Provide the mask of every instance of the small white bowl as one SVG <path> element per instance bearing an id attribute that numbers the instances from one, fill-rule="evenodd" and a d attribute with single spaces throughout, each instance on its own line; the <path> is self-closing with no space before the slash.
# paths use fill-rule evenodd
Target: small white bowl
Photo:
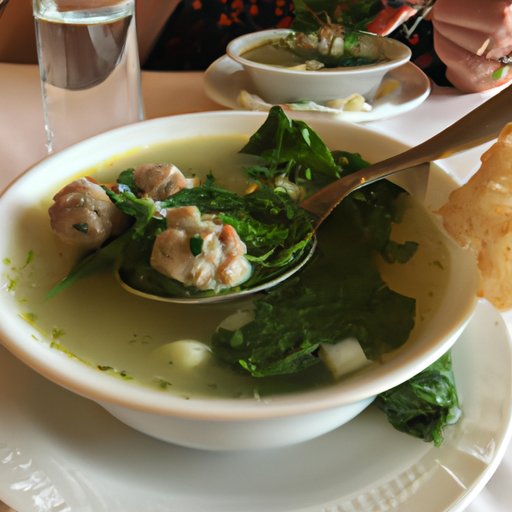
<path id="1" fill-rule="evenodd" d="M 277 104 L 290 103 L 305 100 L 321 102 L 345 98 L 356 93 L 371 101 L 384 77 L 389 71 L 408 62 L 411 56 L 411 50 L 401 42 L 385 37 L 369 35 L 368 37 L 376 37 L 381 44 L 383 52 L 387 60 L 373 64 L 350 67 L 343 67 L 313 71 L 306 71 L 284 68 L 255 62 L 242 57 L 246 51 L 256 48 L 269 41 L 281 39 L 290 33 L 290 29 L 272 29 L 245 34 L 233 40 L 228 44 L 226 52 L 228 56 L 237 62 L 243 67 L 253 84 L 255 90 L 262 99 L 270 103 Z"/>
<path id="2" fill-rule="evenodd" d="M 235 450 L 271 448 L 305 441 L 332 430 L 349 421 L 371 403 L 375 395 L 405 381 L 431 364 L 452 346 L 468 321 L 475 306 L 478 275 L 473 256 L 447 240 L 451 270 L 439 306 L 428 322 L 418 329 L 413 340 L 381 363 L 374 363 L 328 387 L 256 399 L 222 398 L 184 398 L 169 391 L 139 384 L 99 370 L 93 352 L 109 345 L 109 339 L 96 334 L 88 354 L 72 354 L 55 346 L 53 334 L 41 332 L 26 302 L 12 290 L 18 272 L 32 272 L 20 255 L 17 261 L 8 261 L 16 251 L 22 256 L 39 243 L 43 251 L 35 254 L 33 264 L 43 265 L 44 275 L 48 277 L 60 265 L 45 213 L 53 194 L 66 183 L 100 165 L 115 165 L 118 154 L 140 159 L 150 147 L 170 141 L 179 141 L 195 136 L 253 134 L 266 118 L 266 113 L 227 111 L 185 115 L 152 120 L 114 130 L 82 142 L 40 162 L 12 183 L 0 196 L 0 254 L 4 263 L 0 279 L 0 338 L 5 347 L 21 360 L 48 379 L 99 404 L 123 422 L 142 432 L 163 440 L 185 446 L 213 450 Z M 376 161 L 403 150 L 402 144 L 364 127 L 322 119 L 309 122 L 333 149 L 343 141 L 343 149 L 359 152 L 370 161 Z M 116 312 L 116 303 L 102 287 L 94 299 L 114 325 L 125 324 L 136 333 L 142 298 L 132 298 L 137 302 L 135 313 Z M 442 201 L 455 184 L 436 168 L 430 175 L 426 202 Z M 70 312 L 84 323 L 89 340 L 91 330 L 102 333 L 102 323 L 91 314 L 97 304 L 89 303 L 90 307 Z M 424 182 L 417 173 L 404 173 L 401 178 L 408 188 L 424 196 Z M 172 338 L 172 324 L 166 316 L 168 304 L 144 302 L 145 312 L 157 310 Z M 34 287 L 40 284 L 36 281 L 29 281 Z"/>

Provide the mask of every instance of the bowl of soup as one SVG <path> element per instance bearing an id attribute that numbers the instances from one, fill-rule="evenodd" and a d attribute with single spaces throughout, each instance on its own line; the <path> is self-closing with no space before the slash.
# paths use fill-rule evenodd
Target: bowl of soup
<path id="1" fill-rule="evenodd" d="M 241 65 L 252 83 L 255 91 L 264 101 L 275 104 L 283 104 L 304 101 L 313 101 L 321 103 L 343 100 L 355 94 L 362 96 L 368 101 L 372 101 L 385 75 L 391 70 L 405 64 L 410 60 L 411 52 L 406 45 L 390 38 L 364 33 L 359 34 L 357 46 L 361 56 L 327 60 L 327 64 L 314 64 L 318 61 L 314 54 L 309 56 L 298 55 L 287 46 L 283 46 L 282 42 L 295 33 L 288 29 L 272 29 L 242 35 L 229 43 L 226 51 L 227 55 Z M 312 67 L 307 66 L 313 61 Z"/>
<path id="2" fill-rule="evenodd" d="M 333 216 L 318 233 L 319 246 L 312 262 L 290 283 L 284 283 L 273 292 L 219 304 L 204 305 L 160 303 L 127 293 L 118 282 L 111 266 L 93 269 L 56 294 L 49 293 L 85 254 L 59 239 L 51 228 L 48 212 L 58 191 L 75 180 L 85 177 L 93 183 L 110 184 L 148 162 L 172 163 L 186 175 L 207 183 L 215 175 L 216 184 L 241 195 L 253 193 L 255 179 L 247 176 L 246 168 L 261 170 L 261 156 L 240 152 L 268 118 L 264 113 L 230 111 L 183 115 L 141 122 L 96 136 L 41 161 L 14 181 L 0 196 L 0 218 L 2 267 L 0 293 L 0 340 L 9 351 L 40 374 L 63 387 L 93 401 L 132 428 L 159 439 L 189 447 L 213 450 L 237 450 L 271 448 L 306 441 L 339 427 L 368 407 L 378 394 L 400 384 L 427 367 L 451 347 L 470 318 L 475 305 L 478 275 L 474 258 L 447 237 L 431 213 L 456 185 L 440 170 L 433 167 L 428 174 L 403 173 L 395 185 L 409 191 L 399 209 L 401 220 L 393 229 L 394 248 L 412 241 L 418 248 L 406 263 L 394 263 L 360 251 L 344 218 Z M 343 166 L 362 157 L 371 163 L 405 149 L 401 143 L 363 127 L 321 119 L 310 122 L 312 132 L 299 123 L 301 135 L 317 148 L 317 134 L 338 155 Z M 334 371 L 318 355 L 319 347 L 305 348 L 306 334 L 324 340 L 335 333 L 341 343 L 348 335 L 332 320 L 339 312 L 346 325 L 358 325 L 356 332 L 367 344 L 364 358 L 353 335 L 348 341 L 347 365 Z M 367 294 L 369 278 L 378 280 L 377 291 L 351 318 L 345 306 Z M 248 355 L 237 350 L 273 337 L 266 361 L 261 347 Z M 403 343 L 380 354 L 377 347 L 402 335 Z M 334 291 L 337 285 L 343 293 L 343 301 L 310 294 Z M 271 320 L 266 321 L 270 300 L 277 300 L 284 297 Z M 294 329 L 299 341 L 292 350 L 283 349 Z M 312 327 L 298 329 L 300 314 L 310 319 Z M 272 353 L 278 347 L 285 355 L 277 361 Z M 305 286 L 308 292 L 281 286 Z M 77 231 L 86 232 L 82 223 L 75 223 Z M 243 339 L 252 328 L 252 342 Z M 306 311 L 304 300 L 313 296 Z M 347 211 L 357 206 L 358 195 Z M 263 321 L 254 327 L 254 317 Z M 379 303 L 376 294 L 385 293 Z M 314 329 L 323 329 L 321 337 Z"/>

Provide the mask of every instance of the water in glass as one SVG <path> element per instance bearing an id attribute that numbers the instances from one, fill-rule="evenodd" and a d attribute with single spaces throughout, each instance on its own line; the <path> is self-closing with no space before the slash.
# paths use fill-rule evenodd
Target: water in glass
<path id="1" fill-rule="evenodd" d="M 134 0 L 34 0 L 34 13 L 44 112 L 44 118 L 48 151 L 53 152 L 85 138 L 109 129 L 140 120 L 143 116 L 140 83 L 140 71 L 134 13 Z"/>

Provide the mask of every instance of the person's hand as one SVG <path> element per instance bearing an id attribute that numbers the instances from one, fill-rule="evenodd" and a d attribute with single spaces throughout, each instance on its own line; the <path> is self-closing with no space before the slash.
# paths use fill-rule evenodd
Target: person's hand
<path id="1" fill-rule="evenodd" d="M 447 67 L 446 76 L 455 87 L 465 92 L 478 92 L 502 85 L 512 80 L 512 0 L 444 0 L 437 0 L 432 11 L 432 21 L 434 29 L 434 50 Z"/>

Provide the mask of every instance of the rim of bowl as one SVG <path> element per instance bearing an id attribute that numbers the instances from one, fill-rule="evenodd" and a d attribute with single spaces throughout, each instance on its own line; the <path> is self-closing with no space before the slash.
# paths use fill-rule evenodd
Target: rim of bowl
<path id="1" fill-rule="evenodd" d="M 256 47 L 263 41 L 271 39 L 276 39 L 280 36 L 294 32 L 290 29 L 268 29 L 255 32 L 244 34 L 230 41 L 226 48 L 226 55 L 244 67 L 251 67 L 257 69 L 292 75 L 323 76 L 362 74 L 391 69 L 399 66 L 409 61 L 411 57 L 412 53 L 409 47 L 397 40 L 383 36 L 367 33 L 368 36 L 379 38 L 386 41 L 386 44 L 392 45 L 401 50 L 402 54 L 395 58 L 372 64 L 323 69 L 320 71 L 316 70 L 303 70 L 291 69 L 257 62 L 244 58 L 240 53 Z M 243 46 L 244 42 L 254 40 L 254 44 L 247 43 Z"/>
<path id="2" fill-rule="evenodd" d="M 434 362 L 454 344 L 458 336 L 445 337 L 424 348 L 413 357 L 400 353 L 379 367 L 371 365 L 351 377 L 349 385 L 344 381 L 316 389 L 266 397 L 261 400 L 217 397 L 185 399 L 170 393 L 108 375 L 46 344 L 35 343 L 29 332 L 29 325 L 20 318 L 14 319 L 0 307 L 0 342 L 15 356 L 44 377 L 73 392 L 99 403 L 110 403 L 136 411 L 192 419 L 215 421 L 237 420 L 241 421 L 303 415 L 352 404 L 372 397 L 405 381 Z M 98 144 L 107 145 L 122 136 L 126 140 L 137 140 L 136 135 L 144 132 L 148 127 L 165 129 L 167 124 L 186 118 L 200 120 L 206 118 L 226 118 L 233 123 L 233 133 L 241 133 L 239 123 L 242 118 L 253 118 L 261 123 L 266 119 L 267 112 L 231 111 L 203 112 L 171 116 L 143 121 L 108 131 L 80 142 L 53 155 L 43 158 L 14 179 L 0 194 L 0 211 L 6 198 L 28 176 L 35 173 L 42 174 L 49 172 L 48 167 L 84 150 L 94 149 Z M 379 138 L 403 149 L 407 146 L 388 136 L 368 127 L 323 118 L 307 120 L 315 130 L 315 125 L 338 130 L 343 128 Z M 470 319 L 478 300 L 475 293 L 456 317 L 451 318 L 452 326 L 450 331 L 459 334 Z M 465 286 L 476 291 L 478 278 L 475 264 L 475 275 L 467 275 Z M 163 139 L 155 138 L 150 144 L 160 143 Z M 24 326 L 26 332 L 20 333 L 20 326 Z M 131 148 L 141 147 L 136 142 Z M 365 377 L 370 367 L 370 378 Z"/>

